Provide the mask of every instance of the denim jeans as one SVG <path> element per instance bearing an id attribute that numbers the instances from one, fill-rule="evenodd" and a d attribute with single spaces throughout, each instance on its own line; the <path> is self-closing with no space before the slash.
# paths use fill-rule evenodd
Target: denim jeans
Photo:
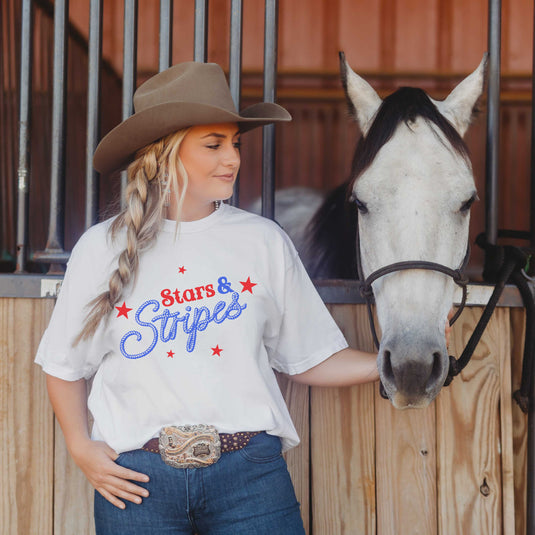
<path id="1" fill-rule="evenodd" d="M 150 494 L 140 505 L 127 501 L 125 510 L 121 510 L 112 505 L 95 491 L 95 522 L 97 535 L 177 534 L 222 535 L 303 535 L 304 530 L 300 514 L 300 510 L 286 464 L 281 454 L 280 438 L 263 433 L 252 438 L 246 447 L 238 451 L 223 453 L 216 463 L 208 467 L 193 469 L 177 469 L 165 464 L 158 454 L 138 450 L 122 453 L 116 461 L 119 465 L 147 474 L 150 478 L 150 483 L 135 483 L 147 488 Z"/>

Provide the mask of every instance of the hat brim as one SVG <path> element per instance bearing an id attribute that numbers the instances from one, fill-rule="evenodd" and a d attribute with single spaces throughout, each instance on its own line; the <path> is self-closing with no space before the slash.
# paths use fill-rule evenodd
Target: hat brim
<path id="1" fill-rule="evenodd" d="M 137 150 L 171 133 L 181 129 L 197 125 L 236 122 L 242 132 L 271 123 L 291 120 L 290 114 L 282 107 L 273 103 L 260 103 L 247 107 L 239 114 L 217 107 L 198 103 L 182 102 L 172 102 L 160 104 L 134 114 L 112 129 L 100 142 L 94 154 L 93 165 L 98 172 L 106 174 L 123 169 L 132 161 Z"/>

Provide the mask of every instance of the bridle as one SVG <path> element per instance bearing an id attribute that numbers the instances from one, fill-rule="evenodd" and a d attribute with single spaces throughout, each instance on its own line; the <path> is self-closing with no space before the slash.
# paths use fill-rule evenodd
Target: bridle
<path id="1" fill-rule="evenodd" d="M 442 264 L 428 261 L 402 261 L 386 265 L 373 272 L 366 278 L 364 278 L 360 250 L 360 240 L 358 224 L 357 222 L 356 237 L 356 254 L 358 277 L 361 282 L 359 287 L 361 295 L 366 300 L 369 321 L 374 343 L 377 349 L 379 349 L 380 343 L 377 335 L 372 308 L 374 301 L 374 297 L 372 283 L 386 275 L 400 271 L 413 270 L 425 270 L 439 272 L 451 277 L 455 283 L 462 288 L 462 298 L 458 309 L 454 315 L 450 320 L 450 326 L 456 321 L 462 312 L 465 306 L 467 297 L 467 288 L 468 280 L 464 273 L 470 257 L 470 247 L 467 243 L 466 253 L 461 265 L 458 269 L 453 269 Z"/>
<path id="2" fill-rule="evenodd" d="M 450 320 L 450 326 L 456 321 L 462 312 L 465 306 L 467 297 L 467 288 L 468 280 L 464 274 L 464 270 L 468 262 L 470 254 L 470 249 L 468 245 L 466 254 L 461 266 L 455 270 L 444 265 L 438 263 L 426 261 L 403 261 L 387 265 L 376 270 L 363 281 L 360 285 L 360 292 L 366 301 L 372 334 L 375 346 L 378 350 L 380 345 L 376 331 L 371 306 L 374 300 L 372 285 L 376 280 L 388 274 L 401 271 L 418 269 L 439 272 L 450 276 L 456 284 L 462 288 L 462 297 L 460 305 L 454 316 Z M 360 254 L 358 254 L 359 280 L 362 280 L 360 261 Z"/>
<path id="3" fill-rule="evenodd" d="M 358 275 L 360 283 L 360 292 L 366 303 L 369 322 L 374 344 L 378 350 L 380 345 L 377 334 L 372 307 L 375 301 L 372 286 L 373 282 L 388 274 L 409 270 L 426 270 L 439 272 L 451 277 L 456 284 L 462 288 L 462 298 L 458 309 L 449 322 L 452 326 L 461 314 L 466 304 L 468 279 L 464 273 L 470 257 L 470 247 L 468 242 L 465 256 L 459 268 L 453 269 L 442 264 L 428 261 L 402 261 L 386 265 L 371 273 L 368 277 L 364 279 L 360 250 L 360 235 L 357 215 L 356 236 L 356 260 Z M 496 289 L 488 303 L 484 313 L 479 321 L 473 334 L 459 359 L 449 355 L 450 364 L 448 374 L 444 386 L 449 385 L 455 376 L 459 374 L 468 363 L 496 305 L 503 286 L 495 297 Z M 382 397 L 388 398 L 381 382 L 380 389 Z"/>
<path id="4" fill-rule="evenodd" d="M 512 281 L 520 291 L 526 312 L 526 331 L 522 371 L 522 381 L 520 389 L 514 392 L 514 398 L 524 412 L 529 411 L 531 380 L 535 363 L 535 299 L 525 273 L 524 269 L 530 253 L 518 247 L 489 245 L 484 234 L 480 234 L 475 241 L 486 252 L 501 257 L 501 264 L 494 275 L 495 281 L 494 290 L 472 334 L 459 358 L 449 355 L 450 365 L 444 386 L 448 386 L 452 381 L 468 364 L 496 307 L 506 283 Z M 426 261 L 403 261 L 383 266 L 364 278 L 361 259 L 359 230 L 357 216 L 356 235 L 356 261 L 361 293 L 366 302 L 370 326 L 375 346 L 378 350 L 380 345 L 376 332 L 372 307 L 374 300 L 372 285 L 378 279 L 388 274 L 406 270 L 421 269 L 439 272 L 452 277 L 453 281 L 462 288 L 462 298 L 458 309 L 450 321 L 450 326 L 457 320 L 466 305 L 468 280 L 464 273 L 470 257 L 470 248 L 468 243 L 464 260 L 457 270 L 438 263 Z M 499 231 L 499 237 L 520 237 L 513 231 Z M 389 399 L 381 382 L 380 390 L 382 397 Z"/>

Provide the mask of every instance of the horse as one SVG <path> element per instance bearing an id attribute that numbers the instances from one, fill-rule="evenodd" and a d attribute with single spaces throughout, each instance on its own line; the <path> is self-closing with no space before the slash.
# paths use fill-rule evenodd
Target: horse
<path id="1" fill-rule="evenodd" d="M 425 408 L 435 399 L 447 379 L 450 362 L 444 336 L 448 314 L 452 307 L 455 284 L 452 273 L 458 273 L 468 257 L 468 235 L 471 204 L 478 199 L 467 147 L 463 140 L 483 91 L 487 59 L 486 54 L 476 70 L 460 82 L 443 101 L 434 100 L 419 88 L 402 87 L 383 100 L 365 80 L 353 71 L 341 52 L 340 57 L 341 76 L 350 112 L 363 133 L 356 147 L 349 181 L 336 188 L 324 201 L 307 226 L 307 230 L 292 237 L 312 278 L 356 278 L 358 271 L 362 282 L 370 277 L 382 336 L 378 350 L 377 363 L 384 391 L 395 408 Z M 411 269 L 389 270 L 389 266 L 398 266 L 400 261 L 412 264 Z M 429 262 L 443 271 L 422 267 Z M 284 193 L 276 197 L 276 206 L 285 197 Z M 291 226 L 286 225 L 290 236 L 294 235 Z"/>

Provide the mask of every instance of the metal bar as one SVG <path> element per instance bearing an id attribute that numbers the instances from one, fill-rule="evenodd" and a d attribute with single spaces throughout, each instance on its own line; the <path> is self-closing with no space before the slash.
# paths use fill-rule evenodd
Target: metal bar
<path id="1" fill-rule="evenodd" d="M 136 84 L 137 48 L 137 32 L 138 0 L 124 0 L 124 27 L 123 50 L 123 76 L 122 99 L 122 121 L 131 116 L 133 112 L 133 95 L 135 90 Z M 125 204 L 125 198 L 124 194 L 127 184 L 127 175 L 126 171 L 121 171 L 121 206 L 124 210 Z"/>
<path id="2" fill-rule="evenodd" d="M 173 10 L 173 0 L 160 0 L 160 23 L 159 46 L 159 72 L 160 72 L 170 67 L 172 63 L 172 32 Z"/>
<path id="3" fill-rule="evenodd" d="M 100 83 L 101 73 L 100 69 L 102 54 L 102 12 L 103 0 L 91 0 L 90 9 L 88 65 L 88 85 L 86 157 L 86 192 L 85 229 L 97 222 L 99 199 L 99 175 L 93 168 L 93 155 L 99 140 L 100 132 Z"/>
<path id="4" fill-rule="evenodd" d="M 239 112 L 241 103 L 241 78 L 242 56 L 242 39 L 243 17 L 243 4 L 242 0 L 232 0 L 231 5 L 230 34 L 229 80 L 230 91 L 236 108 Z M 239 174 L 235 183 L 233 195 L 230 202 L 235 206 L 239 206 Z"/>
<path id="5" fill-rule="evenodd" d="M 208 24 L 208 0 L 195 0 L 195 12 L 194 35 L 194 61 L 203 62 L 207 61 Z"/>
<path id="6" fill-rule="evenodd" d="M 66 93 L 67 85 L 66 72 L 67 48 L 68 0 L 57 0 L 54 5 L 54 55 L 53 78 L 52 127 L 50 200 L 50 213 L 48 239 L 44 252 L 39 252 L 34 255 L 34 260 L 45 263 L 56 264 L 58 258 L 62 258 L 66 254 L 63 249 L 64 239 L 64 221 L 65 181 L 66 111 Z M 55 268 L 51 266 L 50 270 L 55 272 Z"/>
<path id="7" fill-rule="evenodd" d="M 264 66 L 264 84 L 263 101 L 274 103 L 276 95 L 277 51 L 277 36 L 278 0 L 265 0 L 265 7 Z M 262 215 L 274 219 L 275 161 L 275 124 L 263 126 L 262 188 Z"/>
<path id="8" fill-rule="evenodd" d="M 535 377 L 531 377 L 528 412 L 527 438 L 527 474 L 526 497 L 526 533 L 535 533 L 535 430 Z M 535 246 L 535 107 L 533 98 L 535 98 L 535 85 L 532 85 L 531 150 L 531 162 L 530 225 L 530 244 L 533 249 Z M 535 83 L 535 10 L 534 12 L 533 28 L 532 75 L 532 84 Z M 527 331 L 531 326 L 526 326 Z"/>
<path id="9" fill-rule="evenodd" d="M 485 191 L 486 207 L 486 236 L 488 244 L 496 244 L 498 231 L 498 189 L 499 155 L 500 113 L 500 77 L 501 69 L 500 65 L 501 43 L 501 0 L 489 0 L 488 38 L 489 60 L 488 95 L 488 109 L 486 151 L 486 187 Z"/>
<path id="10" fill-rule="evenodd" d="M 533 38 L 532 61 L 532 100 L 531 135 L 531 166 L 530 173 L 531 171 L 530 218 L 530 244 L 532 249 L 535 248 L 535 106 L 532 105 L 535 101 L 535 9 L 534 9 L 533 32 L 534 40 Z"/>
<path id="11" fill-rule="evenodd" d="M 39 274 L 0 274 L 0 297 L 24 297 L 28 298 L 51 297 L 56 295 L 55 290 L 63 279 L 63 275 Z M 328 304 L 365 304 L 365 300 L 361 296 L 357 281 L 332 279 L 330 280 L 315 280 L 314 284 L 323 301 Z M 522 298 L 515 285 L 506 285 L 498 302 L 498 307 L 506 307 L 523 308 Z M 482 284 L 469 284 L 468 289 L 468 298 L 466 306 L 480 307 L 487 304 L 480 299 L 473 299 L 473 295 L 481 295 L 489 296 L 495 287 Z"/>
<path id="12" fill-rule="evenodd" d="M 17 198 L 18 202 L 17 223 L 17 234 L 16 273 L 21 273 L 25 271 L 26 265 L 28 238 L 28 210 L 29 188 L 30 162 L 31 103 L 32 80 L 31 71 L 33 46 L 32 48 L 33 20 L 33 0 L 23 0 L 21 16 L 21 52 L 19 126 L 18 187 Z"/>

